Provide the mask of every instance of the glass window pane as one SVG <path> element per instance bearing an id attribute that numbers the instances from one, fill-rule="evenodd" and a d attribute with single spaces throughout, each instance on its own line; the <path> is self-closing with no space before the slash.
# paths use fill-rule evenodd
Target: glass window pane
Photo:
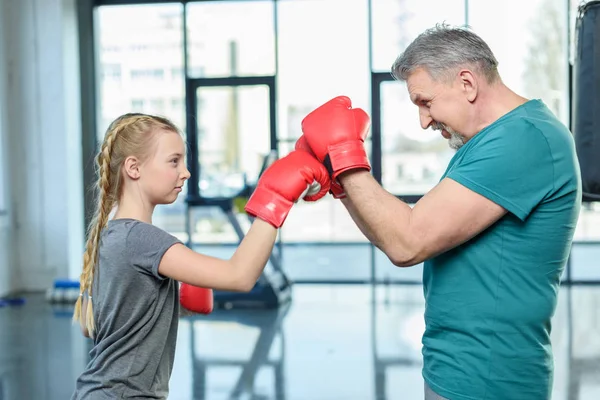
<path id="1" fill-rule="evenodd" d="M 198 128 L 198 145 L 200 169 L 200 194 L 204 197 L 213 197 L 234 196 L 244 188 L 244 179 L 251 183 L 256 182 L 264 160 L 270 149 L 269 88 L 265 84 L 256 86 L 220 87 L 202 87 L 197 90 L 198 106 L 197 120 Z"/>
<path id="2" fill-rule="evenodd" d="M 581 210 L 576 231 L 574 237 L 575 240 L 580 241 L 600 241 L 600 203 L 584 203 Z"/>
<path id="3" fill-rule="evenodd" d="M 188 52 L 189 61 L 188 72 L 190 76 L 196 77 L 242 76 L 261 75 L 275 75 L 274 26 L 274 10 L 272 1 L 225 1 L 223 2 L 212 2 L 190 3 L 187 8 Z"/>
<path id="4" fill-rule="evenodd" d="M 600 203 L 585 203 L 581 210 L 576 231 L 574 237 L 574 242 L 571 253 L 571 257 L 569 266 L 571 270 L 571 279 L 581 281 L 600 281 L 600 265 L 598 261 L 600 258 Z M 563 280 L 568 278 L 566 271 L 563 275 Z"/>
<path id="5" fill-rule="evenodd" d="M 370 100 L 369 75 L 368 22 L 365 18 L 368 12 L 368 0 L 280 0 L 278 4 L 278 57 L 278 110 L 279 136 L 283 138 L 290 137 L 296 138 L 301 134 L 300 121 L 307 113 L 335 96 L 346 95 L 352 99 L 354 105 L 368 110 Z M 342 9 L 344 18 L 339 17 Z"/>
<path id="6" fill-rule="evenodd" d="M 574 238 L 574 242 L 571 253 L 570 265 L 571 271 L 571 279 L 582 281 L 600 281 L 600 264 L 598 261 L 600 258 L 600 203 L 585 203 L 581 210 Z M 567 273 L 565 272 L 563 279 L 567 278 Z"/>
<path id="7" fill-rule="evenodd" d="M 419 122 L 418 109 L 410 100 L 405 82 L 387 81 L 381 83 L 381 121 L 382 143 L 382 184 L 389 192 L 400 195 L 416 195 L 425 193 L 438 183 L 455 151 L 450 149 L 447 141 L 439 133 L 431 129 L 423 130 Z"/>
<path id="8" fill-rule="evenodd" d="M 4 137 L 4 132 L 2 128 L 2 116 L 0 112 L 0 219 L 2 214 L 2 213 L 6 211 L 7 205 L 5 182 L 6 177 L 4 173 L 8 173 L 8 166 L 6 160 L 5 152 L 5 148 L 8 148 L 7 143 Z"/>
<path id="9" fill-rule="evenodd" d="M 98 140 L 102 140 L 109 123 L 119 115 L 132 111 L 159 114 L 168 117 L 183 130 L 185 121 L 185 114 L 182 36 L 182 6 L 178 4 L 160 5 L 103 6 L 97 9 L 97 52 L 98 56 L 97 73 L 98 101 Z"/>
<path id="10" fill-rule="evenodd" d="M 373 71 L 389 71 L 395 59 L 416 36 L 426 29 L 432 27 L 437 23 L 445 22 L 452 25 L 463 25 L 465 21 L 465 13 L 464 0 L 431 0 L 427 1 L 415 0 L 372 0 L 372 31 Z"/>
<path id="11" fill-rule="evenodd" d="M 600 262 L 598 261 L 600 258 L 600 247 L 597 243 L 591 244 L 583 242 L 574 244 L 572 247 L 570 263 L 571 271 L 571 279 L 578 281 L 600 281 Z"/>
<path id="12" fill-rule="evenodd" d="M 563 122 L 568 123 L 568 84 L 567 23 L 566 12 L 568 5 L 567 0 L 533 0 L 529 1 L 515 0 L 509 0 L 501 2 L 493 2 L 473 1 L 469 2 L 469 25 L 488 43 L 499 62 L 499 70 L 503 80 L 512 90 L 527 98 L 540 98 Z"/>

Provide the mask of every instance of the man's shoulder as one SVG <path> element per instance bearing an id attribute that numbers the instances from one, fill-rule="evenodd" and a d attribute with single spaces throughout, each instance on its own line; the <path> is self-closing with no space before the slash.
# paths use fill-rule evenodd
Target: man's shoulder
<path id="1" fill-rule="evenodd" d="M 479 149 L 502 149 L 499 155 L 511 157 L 542 157 L 549 160 L 555 158 L 556 152 L 574 151 L 574 143 L 573 138 L 566 126 L 551 114 L 537 113 L 521 113 L 494 123 L 484 130 L 478 145 Z"/>

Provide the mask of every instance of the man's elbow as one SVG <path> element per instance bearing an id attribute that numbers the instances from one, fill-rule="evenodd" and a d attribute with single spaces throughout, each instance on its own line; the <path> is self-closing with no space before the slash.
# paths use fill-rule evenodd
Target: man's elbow
<path id="1" fill-rule="evenodd" d="M 415 247 L 408 247 L 402 248 L 398 246 L 395 246 L 384 252 L 393 265 L 402 268 L 415 266 L 425 261 L 424 253 Z"/>
<path id="2" fill-rule="evenodd" d="M 415 256 L 411 256 L 407 255 L 406 256 L 400 255 L 388 255 L 388 257 L 394 266 L 401 267 L 403 268 L 410 267 L 420 264 L 423 260 L 422 260 Z"/>

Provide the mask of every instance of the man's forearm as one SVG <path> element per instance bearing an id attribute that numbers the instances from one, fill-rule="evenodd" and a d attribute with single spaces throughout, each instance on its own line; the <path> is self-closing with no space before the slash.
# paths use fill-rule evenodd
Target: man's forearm
<path id="1" fill-rule="evenodd" d="M 375 234 L 370 230 L 369 226 L 366 221 L 364 221 L 360 213 L 354 204 L 347 197 L 340 200 L 346 208 L 349 214 L 359 229 L 372 244 L 378 246 L 377 242 L 377 238 Z"/>
<path id="2" fill-rule="evenodd" d="M 410 231 L 410 223 L 412 208 L 386 191 L 378 184 L 368 171 L 352 171 L 338 177 L 343 187 L 347 197 L 343 202 L 351 216 L 359 228 L 372 243 L 380 249 L 397 265 L 403 265 L 413 258 L 415 251 Z"/>

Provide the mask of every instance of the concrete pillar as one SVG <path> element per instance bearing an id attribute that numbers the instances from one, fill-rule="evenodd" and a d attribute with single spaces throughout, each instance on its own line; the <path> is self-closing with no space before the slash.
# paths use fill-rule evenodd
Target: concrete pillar
<path id="1" fill-rule="evenodd" d="M 67 278 L 80 268 L 84 237 L 81 158 L 81 115 L 79 95 L 79 57 L 76 0 L 0 0 L 2 32 L 0 38 L 3 55 L 0 68 L 1 94 L 5 112 L 2 125 L 7 145 L 8 176 L 7 180 L 12 237 L 13 261 L 9 268 L 14 277 L 9 291 L 47 289 L 57 277 Z"/>

